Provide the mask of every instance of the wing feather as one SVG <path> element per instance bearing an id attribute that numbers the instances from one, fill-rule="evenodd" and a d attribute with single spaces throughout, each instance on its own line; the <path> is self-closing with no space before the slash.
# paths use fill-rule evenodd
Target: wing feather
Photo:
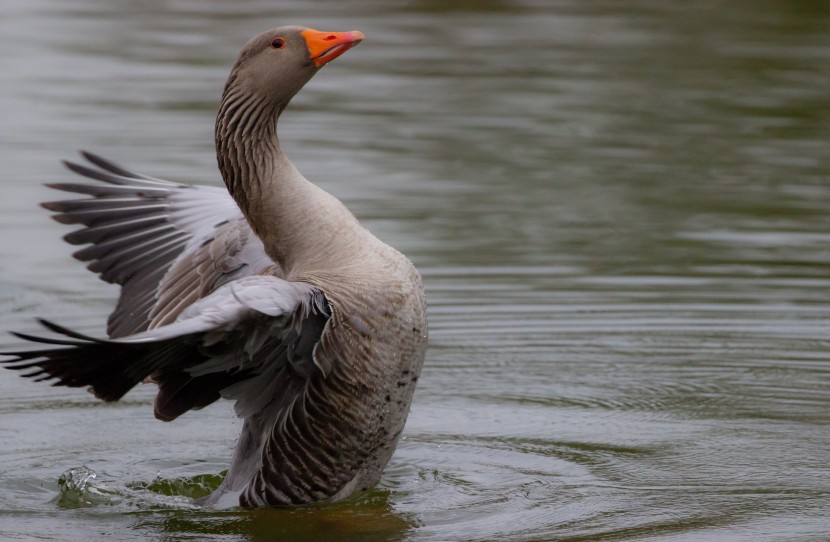
<path id="1" fill-rule="evenodd" d="M 261 242 L 249 227 L 244 219 L 240 218 L 216 225 L 208 238 L 194 240 L 194 248 L 183 251 L 177 260 L 172 264 L 159 285 L 157 301 L 149 316 L 151 321 L 149 327 L 152 328 L 173 322 L 189 304 L 213 291 L 217 288 L 241 277 L 264 274 L 282 277 L 273 261 L 266 256 Z"/>
<path id="2" fill-rule="evenodd" d="M 115 338 L 131 335 L 172 321 L 191 303 L 209 294 L 220 286 L 238 278 L 263 272 L 282 277 L 277 265 L 266 255 L 262 244 L 252 231 L 229 194 L 220 188 L 179 184 L 133 172 L 91 153 L 81 151 L 88 165 L 65 162 L 69 170 L 99 183 L 56 183 L 48 185 L 56 190 L 87 196 L 83 198 L 42 203 L 43 207 L 52 211 L 54 220 L 67 224 L 81 224 L 82 228 L 67 234 L 64 240 L 75 245 L 89 245 L 73 254 L 105 281 L 123 286 L 119 301 L 108 322 L 108 335 Z M 198 263 L 194 273 L 187 266 Z"/>
<path id="3" fill-rule="evenodd" d="M 148 176 L 127 170 L 118 165 L 103 158 L 87 151 L 81 151 L 81 155 L 91 163 L 97 166 L 103 170 L 119 176 L 126 177 L 133 179 L 140 179 L 152 181 L 159 180 Z"/>
<path id="4" fill-rule="evenodd" d="M 270 276 L 252 276 L 236 280 L 189 306 L 174 323 L 121 338 L 105 340 L 90 337 L 44 320 L 40 324 L 60 337 L 56 338 L 17 333 L 17 337 L 51 347 L 37 350 L 2 353 L 14 358 L 2 361 L 7 368 L 27 371 L 23 376 L 44 380 L 54 379 L 56 385 L 76 387 L 90 386 L 97 397 L 109 401 L 118 400 L 135 385 L 149 377 L 159 385 L 155 414 L 162 420 L 172 420 L 188 410 L 205 406 L 224 396 L 237 401 L 236 412 L 248 416 L 260 413 L 272 403 L 292 399 L 283 395 L 320 371 L 313 363 L 313 351 L 323 332 L 330 315 L 325 295 L 315 287 Z"/>

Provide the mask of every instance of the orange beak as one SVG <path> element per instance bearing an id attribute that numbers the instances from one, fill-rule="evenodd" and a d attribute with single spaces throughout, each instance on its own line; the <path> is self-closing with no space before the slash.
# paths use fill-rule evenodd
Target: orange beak
<path id="1" fill-rule="evenodd" d="M 316 67 L 320 67 L 341 55 L 359 43 L 364 39 L 364 34 L 358 31 L 342 32 L 323 32 L 311 29 L 307 29 L 300 33 L 305 39 L 310 54 L 309 59 L 313 60 Z"/>

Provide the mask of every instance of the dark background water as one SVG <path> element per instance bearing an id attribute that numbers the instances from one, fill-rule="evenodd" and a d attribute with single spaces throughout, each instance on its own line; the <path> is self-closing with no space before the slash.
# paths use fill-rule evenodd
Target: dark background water
<path id="1" fill-rule="evenodd" d="M 6 0 L 0 11 L 0 329 L 31 330 L 38 315 L 99 333 L 116 294 L 71 258 L 60 238 L 68 229 L 52 222 L 36 203 L 58 197 L 41 184 L 70 178 L 58 162 L 84 147 L 153 176 L 219 185 L 212 145 L 212 125 L 223 82 L 239 48 L 252 35 L 277 24 L 298 23 L 324 30 L 363 30 L 367 41 L 323 70 L 294 101 L 280 126 L 286 150 L 305 175 L 343 200 L 370 229 L 409 255 L 424 274 L 430 303 L 431 347 L 404 438 L 378 489 L 341 504 L 286 511 L 204 512 L 186 504 L 196 476 L 218 474 L 226 467 L 239 426 L 228 404 L 218 404 L 167 425 L 152 419 L 152 386 L 139 387 L 118 404 L 102 405 L 83 392 L 28 383 L 9 373 L 0 377 L 0 539 L 120 540 L 515 540 L 820 541 L 830 537 L 830 151 L 830 12 L 825 1 L 456 1 L 347 2 Z M 75 479 L 61 491 L 58 478 L 74 467 Z"/>

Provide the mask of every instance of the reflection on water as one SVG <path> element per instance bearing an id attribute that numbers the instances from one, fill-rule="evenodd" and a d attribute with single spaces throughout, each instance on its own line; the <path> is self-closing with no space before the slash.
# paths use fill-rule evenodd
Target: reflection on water
<path id="1" fill-rule="evenodd" d="M 424 275 L 430 302 L 431 348 L 403 440 L 378 489 L 343 503 L 292 510 L 249 512 L 194 511 L 182 502 L 197 481 L 224 471 L 240 424 L 221 403 L 168 425 L 152 420 L 152 388 L 143 386 L 115 405 L 102 405 L 77 390 L 50 388 L 0 373 L 0 538 L 87 540 L 94 531 L 113 539 L 298 540 L 819 540 L 830 530 L 830 476 L 826 467 L 830 397 L 830 97 L 830 15 L 822 2 L 736 1 L 731 3 L 523 1 L 370 3 L 365 1 L 302 3 L 192 1 L 113 4 L 97 0 L 4 2 L 0 22 L 4 75 L 0 80 L 0 317 L 0 329 L 33 329 L 33 318 L 42 314 L 98 334 L 116 293 L 71 259 L 59 237 L 67 232 L 35 207 L 54 196 L 41 183 L 68 179 L 57 161 L 84 147 L 150 174 L 182 181 L 219 184 L 212 149 L 213 116 L 226 73 L 242 42 L 268 25 L 296 22 L 323 29 L 361 29 L 367 41 L 325 69 L 298 97 L 280 126 L 287 150 L 303 173 L 342 199 L 373 231 L 411 256 Z M 84 465 L 98 473 L 91 485 L 111 499 L 86 506 L 60 506 L 60 474 Z"/>

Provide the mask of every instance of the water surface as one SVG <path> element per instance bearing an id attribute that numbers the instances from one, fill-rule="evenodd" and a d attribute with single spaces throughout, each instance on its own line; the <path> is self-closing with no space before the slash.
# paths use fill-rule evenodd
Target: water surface
<path id="1" fill-rule="evenodd" d="M 300 23 L 326 30 L 361 29 L 367 41 L 323 70 L 296 99 L 280 124 L 283 142 L 301 172 L 343 200 L 378 236 L 407 253 L 423 273 L 430 303 L 431 346 L 403 440 L 377 489 L 342 503 L 292 510 L 207 512 L 192 507 L 187 499 L 210 489 L 227 465 L 240 425 L 225 402 L 165 425 L 152 419 L 152 386 L 141 386 L 117 404 L 101 405 L 85 392 L 31 384 L 10 373 L 0 376 L 0 538 L 80 540 L 512 540 L 819 541 L 830 533 L 830 353 L 830 16 L 823 2 L 532 2 L 528 1 L 286 2 L 23 0 L 3 2 L 0 12 L 0 329 L 33 330 L 35 316 L 45 316 L 99 335 L 117 292 L 75 263 L 60 238 L 69 229 L 50 221 L 36 203 L 58 197 L 41 184 L 70 178 L 58 162 L 84 147 L 153 176 L 220 185 L 212 148 L 212 124 L 224 78 L 240 46 L 253 34 L 277 24 Z"/>

